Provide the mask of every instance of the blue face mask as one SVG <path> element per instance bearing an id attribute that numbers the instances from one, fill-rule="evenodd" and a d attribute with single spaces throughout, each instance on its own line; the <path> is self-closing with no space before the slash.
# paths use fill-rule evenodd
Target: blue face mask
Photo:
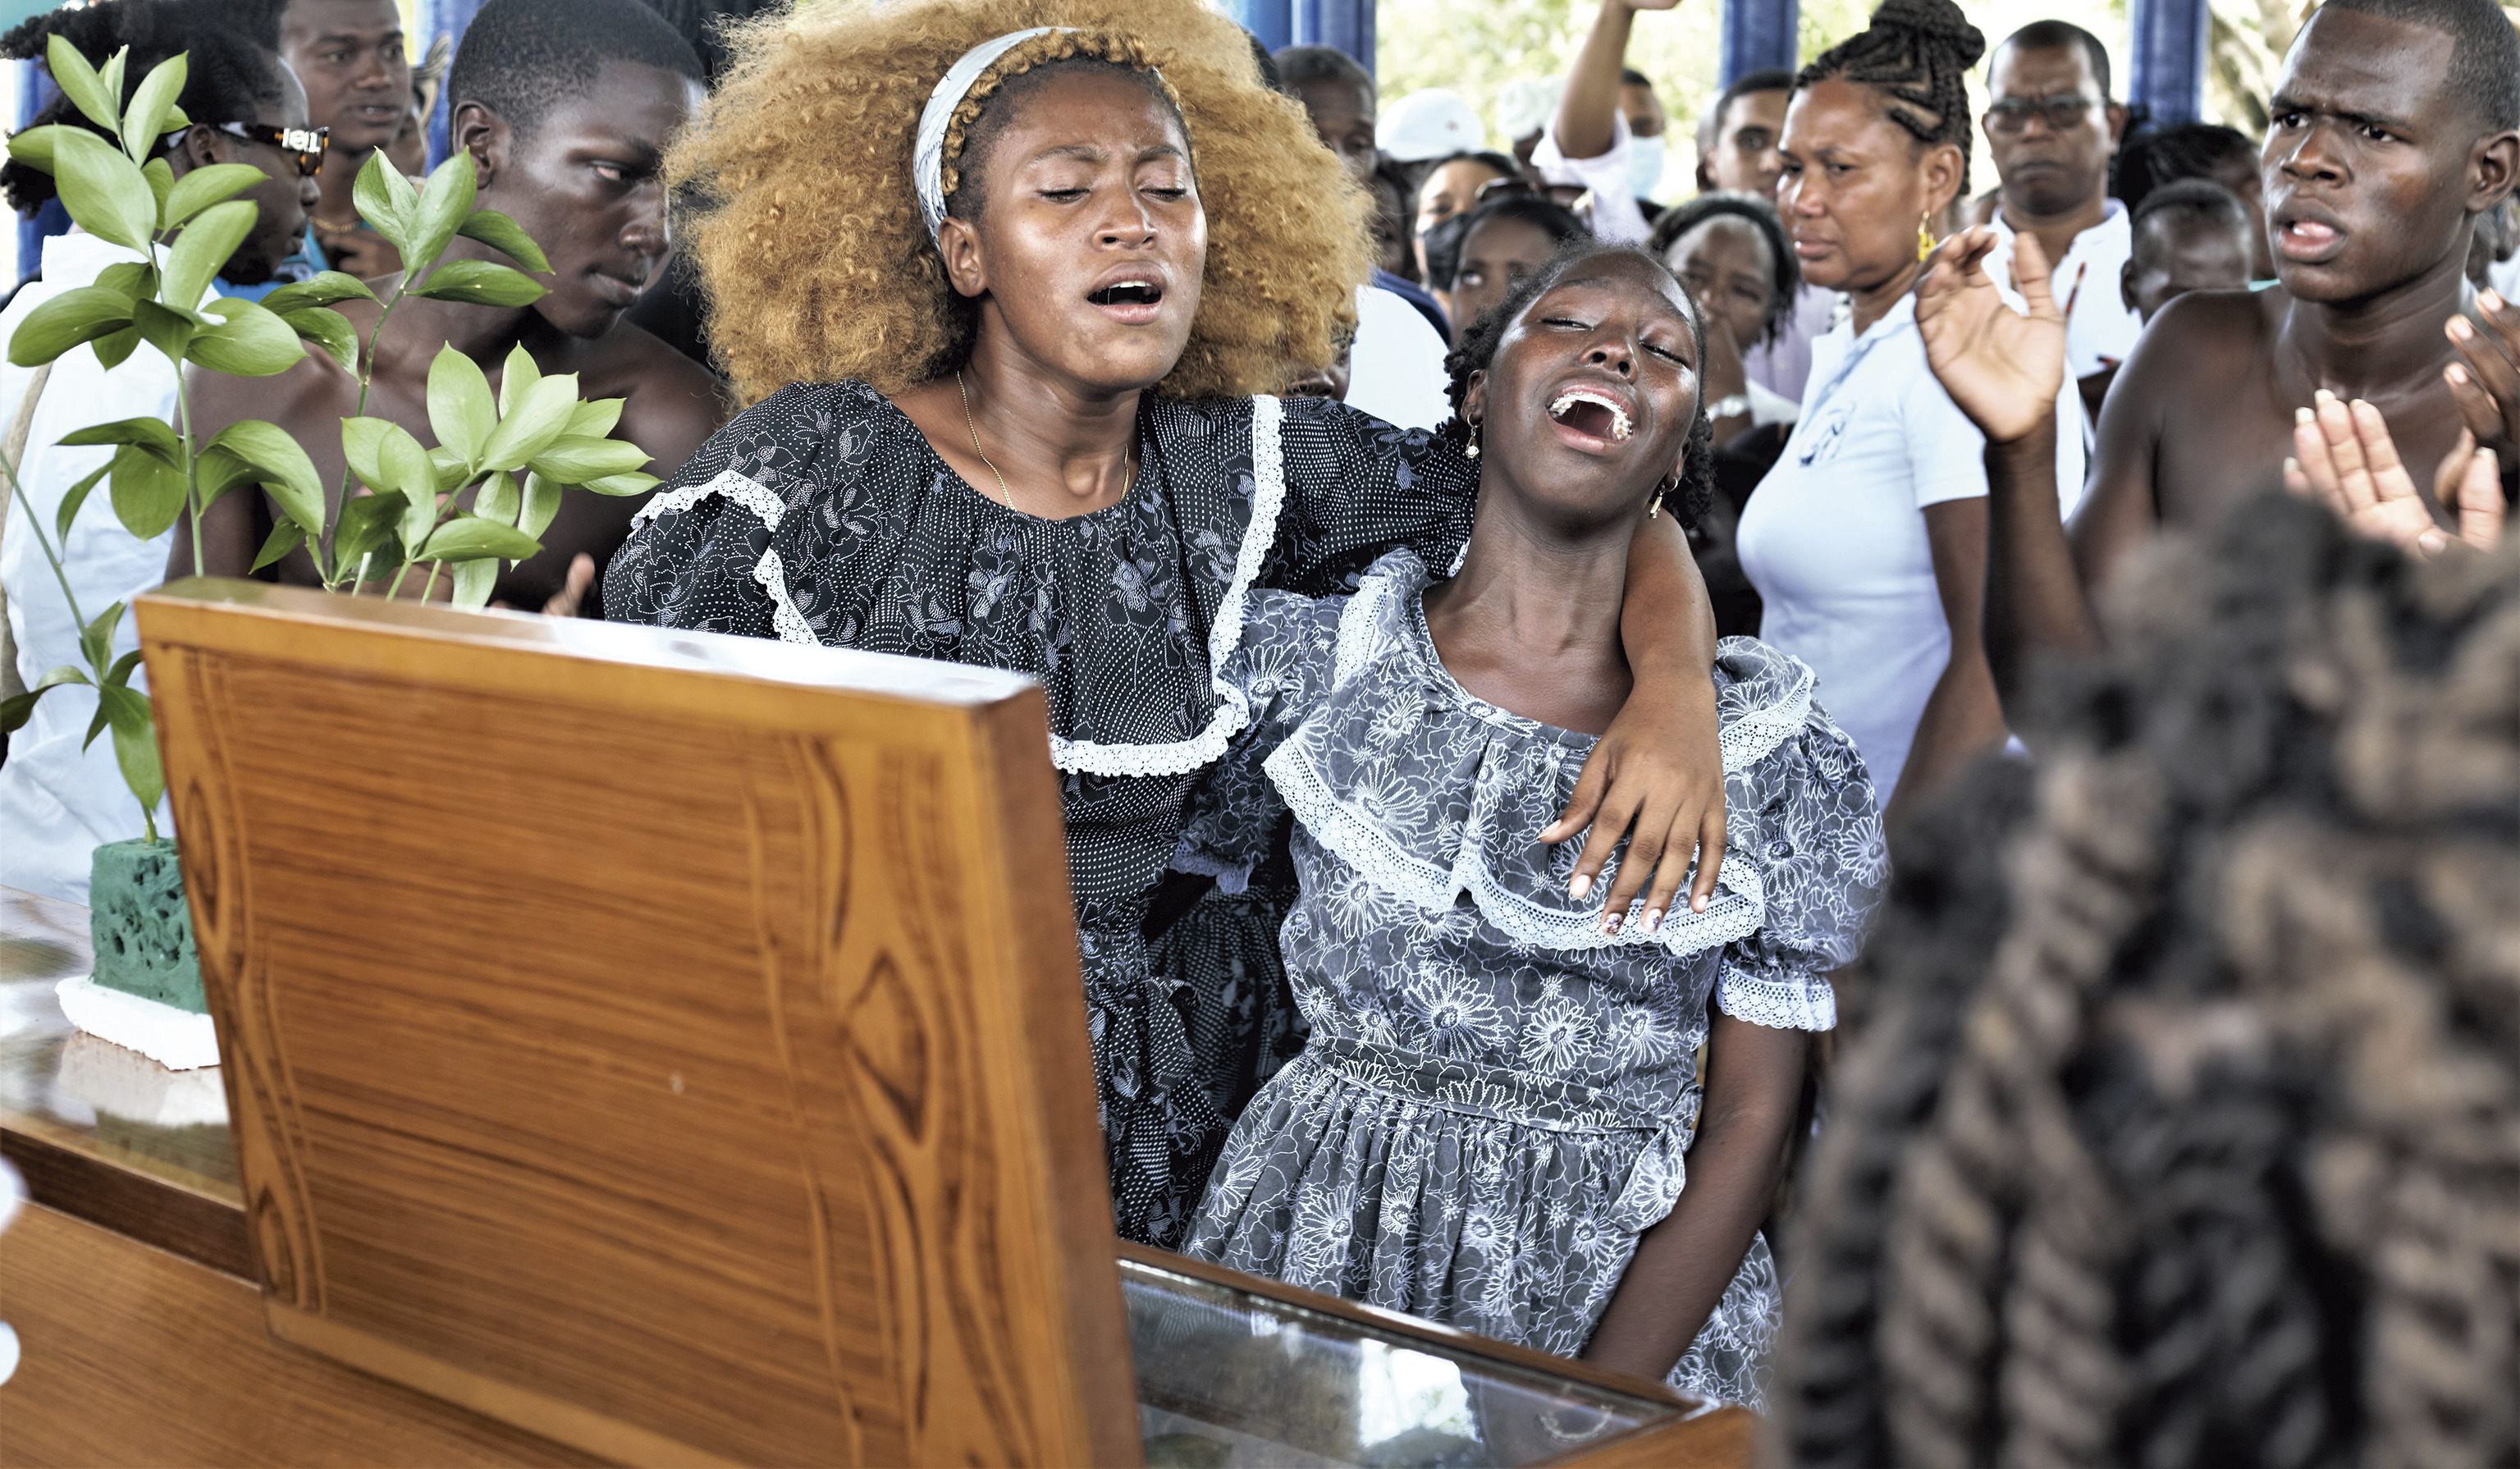
<path id="1" fill-rule="evenodd" d="M 1666 161 L 1665 140 L 1660 136 L 1647 137 L 1632 137 L 1629 145 L 1627 185 L 1630 194 L 1637 198 L 1649 198 L 1659 186 Z"/>

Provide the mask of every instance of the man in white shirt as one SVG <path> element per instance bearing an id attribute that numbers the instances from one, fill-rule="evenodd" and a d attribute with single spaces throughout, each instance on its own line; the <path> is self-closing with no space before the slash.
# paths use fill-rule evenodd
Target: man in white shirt
<path id="1" fill-rule="evenodd" d="M 1983 130 L 2001 181 L 1994 227 L 1999 242 L 1985 268 L 1993 282 L 2009 287 L 2014 232 L 2033 232 L 2055 268 L 2050 281 L 2054 298 L 2068 314 L 2068 374 L 2085 385 L 2085 406 L 2095 421 L 2108 368 L 2131 353 L 2142 323 L 2115 287 L 2133 248 L 2126 208 L 2107 194 L 2110 165 L 2127 122 L 2126 109 L 2109 98 L 2110 71 L 2106 52 L 2095 36 L 2068 23 L 2049 20 L 2026 25 L 2005 40 L 1991 58 Z"/>

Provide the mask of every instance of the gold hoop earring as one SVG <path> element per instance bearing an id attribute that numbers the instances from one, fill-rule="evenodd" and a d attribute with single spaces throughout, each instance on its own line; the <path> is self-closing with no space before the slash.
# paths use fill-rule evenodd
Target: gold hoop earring
<path id="1" fill-rule="evenodd" d="M 1930 210 L 1920 220 L 1917 247 L 1917 260 L 1922 262 L 1929 258 L 1936 245 L 1935 239 L 1929 228 Z"/>

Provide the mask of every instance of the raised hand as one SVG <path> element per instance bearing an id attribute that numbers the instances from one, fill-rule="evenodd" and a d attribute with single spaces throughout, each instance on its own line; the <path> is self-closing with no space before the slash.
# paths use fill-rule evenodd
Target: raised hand
<path id="1" fill-rule="evenodd" d="M 1997 240 L 1991 227 L 1976 226 L 1953 236 L 1937 248 L 1917 288 L 1916 318 L 1931 369 L 1954 400 L 1991 441 L 2013 442 L 2052 420 L 2065 370 L 2066 322 L 2051 297 L 2048 265 L 2035 237 L 2025 233 L 2014 237 L 2013 275 L 2027 311 L 2015 311 L 2004 299 L 1983 266 Z"/>
<path id="2" fill-rule="evenodd" d="M 2446 366 L 2445 377 L 2465 424 L 2475 442 L 2495 451 L 2506 464 L 2520 447 L 2520 309 L 2490 289 L 2477 297 L 2477 308 L 2484 325 L 2481 331 L 2463 315 L 2452 315 L 2445 329 L 2463 361 Z"/>
<path id="3" fill-rule="evenodd" d="M 2287 488 L 2327 504 L 2356 533 L 2397 544 L 2411 555 L 2428 558 L 2447 549 L 2453 539 L 2440 525 L 2400 457 L 2382 415 L 2371 404 L 2358 399 L 2349 404 L 2320 390 L 2315 407 L 2296 410 L 2295 454 L 2283 467 Z M 2434 497 L 2452 515 L 2458 541 L 2482 550 L 2491 550 L 2500 540 L 2505 513 L 2499 481 L 2499 460 L 2492 448 L 2479 448 L 2472 431 L 2463 430 L 2456 444 L 2438 466 L 2434 478 Z"/>

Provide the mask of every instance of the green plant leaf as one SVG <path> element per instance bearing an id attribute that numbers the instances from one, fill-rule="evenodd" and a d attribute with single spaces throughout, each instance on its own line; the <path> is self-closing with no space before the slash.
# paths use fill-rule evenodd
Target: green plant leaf
<path id="1" fill-rule="evenodd" d="M 428 452 L 436 478 L 436 488 L 439 493 L 449 493 L 460 489 L 472 479 L 472 470 L 468 460 L 454 450 L 441 445 L 431 447 Z"/>
<path id="2" fill-rule="evenodd" d="M 120 133 L 125 153 L 135 161 L 148 159 L 167 127 L 165 118 L 183 90 L 188 74 L 188 60 L 180 52 L 154 68 L 133 91 L 131 103 L 121 114 Z"/>
<path id="3" fill-rule="evenodd" d="M 514 345 L 504 361 L 499 395 L 499 412 L 503 417 L 512 414 L 542 376 L 538 366 L 528 351 L 520 344 Z"/>
<path id="4" fill-rule="evenodd" d="M 143 662 L 143 652 L 139 649 L 133 649 L 117 658 L 109 670 L 103 687 L 128 687 L 131 672 Z"/>
<path id="5" fill-rule="evenodd" d="M 171 166 L 164 158 L 154 158 L 146 161 L 142 165 L 143 178 L 150 186 L 158 213 L 160 230 L 171 227 L 164 219 L 166 205 L 174 183 Z"/>
<path id="6" fill-rule="evenodd" d="M 632 472 L 649 462 L 652 457 L 637 445 L 622 440 L 572 436 L 559 436 L 534 456 L 529 465 L 534 472 L 562 484 L 583 484 L 590 481 Z"/>
<path id="7" fill-rule="evenodd" d="M 437 520 L 438 504 L 435 471 L 428 453 L 408 432 L 390 424 L 380 445 L 379 460 L 384 485 L 401 493 L 407 504 L 398 529 L 406 547 L 422 544 Z"/>
<path id="8" fill-rule="evenodd" d="M 331 305 L 343 299 L 360 298 L 374 302 L 379 299 L 363 282 L 342 272 L 327 270 L 305 281 L 282 287 L 263 298 L 265 308 L 284 315 L 304 308 Z"/>
<path id="9" fill-rule="evenodd" d="M 111 461 L 74 482 L 65 494 L 56 515 L 56 534 L 65 544 L 68 537 L 69 527 L 91 491 L 110 473 Z"/>
<path id="10" fill-rule="evenodd" d="M 428 537 L 418 560 L 457 562 L 488 558 L 521 561 L 541 551 L 539 541 L 516 528 L 477 516 L 459 514 L 437 528 Z"/>
<path id="11" fill-rule="evenodd" d="M 258 222 L 258 206 L 248 201 L 230 201 L 206 208 L 177 236 L 166 264 L 162 295 L 166 300 L 179 305 L 199 308 L 211 281 Z"/>
<path id="12" fill-rule="evenodd" d="M 36 305 L 21 323 L 10 341 L 10 362 L 21 367 L 35 367 L 52 361 L 78 344 L 127 328 L 133 319 L 134 303 L 128 296 L 103 286 L 94 285 L 66 291 Z"/>
<path id="13" fill-rule="evenodd" d="M 148 698 L 126 687 L 110 687 L 99 690 L 102 708 L 112 725 L 116 760 L 127 786 L 146 811 L 153 811 L 163 798 L 165 781 L 154 730 L 154 720 Z"/>
<path id="14" fill-rule="evenodd" d="M 259 168 L 246 164 L 222 163 L 198 167 L 175 180 L 163 203 L 162 228 L 178 228 L 194 215 L 248 188 L 258 186 L 267 177 Z"/>
<path id="15" fill-rule="evenodd" d="M 430 274 L 426 284 L 410 294 L 436 299 L 500 307 L 521 307 L 548 294 L 545 288 L 514 268 L 487 261 L 458 259 L 445 261 Z"/>
<path id="16" fill-rule="evenodd" d="M 131 418 L 75 430 L 58 439 L 60 445 L 77 447 L 115 444 L 135 444 L 150 448 L 171 464 L 181 464 L 183 451 L 182 442 L 172 428 L 162 421 L 152 418 Z"/>
<path id="17" fill-rule="evenodd" d="M 353 202 L 361 217 L 408 257 L 408 244 L 418 197 L 409 182 L 386 161 L 384 149 L 375 149 L 358 173 L 353 190 Z"/>
<path id="18" fill-rule="evenodd" d="M 474 209 L 465 219 L 457 233 L 506 253 L 528 271 L 548 274 L 552 268 L 537 243 L 509 216 L 496 210 Z"/>
<path id="19" fill-rule="evenodd" d="M 381 465 L 380 451 L 385 432 L 392 426 L 386 420 L 371 417 L 351 417 L 341 420 L 341 432 L 346 463 L 360 483 L 378 491 L 390 488 L 384 482 Z"/>
<path id="20" fill-rule="evenodd" d="M 512 398 L 514 405 L 485 442 L 475 462 L 484 470 L 514 471 L 540 454 L 566 431 L 577 397 L 577 379 L 573 373 L 536 379 L 529 388 Z"/>
<path id="21" fill-rule="evenodd" d="M 582 401 L 573 409 L 566 435 L 574 436 L 606 437 L 609 436 L 618 424 L 626 399 L 617 397 Z"/>
<path id="22" fill-rule="evenodd" d="M 109 372 L 128 358 L 140 344 L 141 336 L 135 325 L 98 338 L 92 345 L 92 349 L 101 366 Z"/>
<path id="23" fill-rule="evenodd" d="M 495 472 L 487 478 L 476 494 L 472 508 L 474 515 L 503 525 L 516 526 L 521 499 L 517 483 L 509 474 Z"/>
<path id="24" fill-rule="evenodd" d="M 359 344 L 354 328 L 342 314 L 328 307 L 305 307 L 282 313 L 282 318 L 300 340 L 318 346 L 346 373 L 356 375 Z"/>
<path id="25" fill-rule="evenodd" d="M 475 161 L 468 151 L 459 150 L 429 174 L 420 194 L 412 221 L 410 249 L 404 254 L 404 270 L 417 277 L 439 259 L 472 210 L 476 188 Z"/>
<path id="26" fill-rule="evenodd" d="M 181 514 L 187 500 L 188 484 L 184 471 L 146 448 L 127 444 L 117 449 L 111 466 L 111 498 L 117 518 L 130 533 L 145 541 L 169 529 Z"/>
<path id="27" fill-rule="evenodd" d="M 54 169 L 54 146 L 66 124 L 49 124 L 44 126 L 29 128 L 10 137 L 6 150 L 15 161 L 49 174 Z"/>
<path id="28" fill-rule="evenodd" d="M 42 696 L 53 688 L 70 684 L 88 685 L 91 681 L 84 671 L 71 665 L 62 665 L 51 669 L 29 690 L 0 703 L 0 734 L 11 733 L 26 724 Z"/>
<path id="29" fill-rule="evenodd" d="M 283 520 L 278 522 L 257 554 L 248 571 L 256 572 L 281 560 L 305 542 L 306 533 L 294 521 Z"/>
<path id="30" fill-rule="evenodd" d="M 582 482 L 578 487 L 591 492 L 611 497 L 629 497 L 647 493 L 662 482 L 657 477 L 640 472 L 631 472 L 600 477 Z"/>
<path id="31" fill-rule="evenodd" d="M 117 131 L 121 122 L 118 106 L 118 87 L 107 88 L 97 71 L 72 44 L 57 33 L 48 37 L 46 67 L 58 87 L 84 115 L 101 128 Z"/>
<path id="32" fill-rule="evenodd" d="M 442 346 L 428 370 L 427 396 L 430 426 L 440 444 L 458 454 L 469 467 L 478 460 L 481 447 L 497 424 L 496 403 L 482 369 L 468 356 L 450 344 Z M 460 176 L 470 181 L 472 164 L 470 154 L 461 154 L 449 163 L 463 163 Z M 438 187 L 432 175 L 431 189 Z"/>
<path id="33" fill-rule="evenodd" d="M 226 450 L 256 470 L 265 488 L 282 511 L 309 535 L 321 535 L 324 527 L 325 497 L 317 469 L 294 437 L 269 422 L 243 419 L 221 430 L 204 447 Z"/>
<path id="34" fill-rule="evenodd" d="M 156 298 L 158 283 L 157 276 L 152 265 L 137 260 L 109 265 L 98 273 L 93 285 L 114 291 L 135 300 Z"/>
<path id="35" fill-rule="evenodd" d="M 189 360 L 206 369 L 238 376 L 273 376 L 303 360 L 304 349 L 292 326 L 255 302 L 229 297 L 208 303 L 204 310 L 224 321 L 199 334 L 190 346 Z"/>
<path id="36" fill-rule="evenodd" d="M 100 81 L 106 96 L 117 110 L 114 115 L 106 121 L 105 126 L 110 136 L 120 126 L 119 100 L 123 94 L 129 49 L 128 45 L 117 48 L 98 70 Z"/>
<path id="37" fill-rule="evenodd" d="M 141 338 L 157 348 L 172 362 L 182 362 L 201 327 L 194 312 L 173 309 L 156 301 L 143 300 L 134 303 L 132 321 Z"/>
<path id="38" fill-rule="evenodd" d="M 535 475 L 527 474 L 523 484 L 518 515 L 515 525 L 525 533 L 539 537 L 552 522 L 561 504 L 562 487 Z"/>
<path id="39" fill-rule="evenodd" d="M 235 489 L 248 484 L 259 485 L 263 473 L 225 448 L 205 448 L 196 457 L 194 477 L 196 489 L 203 510 Z"/>
<path id="40" fill-rule="evenodd" d="M 495 589 L 502 563 L 500 559 L 494 557 L 462 562 L 456 565 L 451 574 L 452 590 L 451 605 L 459 608 L 477 609 L 486 606 Z"/>
<path id="41" fill-rule="evenodd" d="M 101 697 L 82 741 L 81 748 L 82 755 L 110 726 L 110 713 Z"/>
<path id="42" fill-rule="evenodd" d="M 388 492 L 355 496 L 345 502 L 335 534 L 335 553 L 343 565 L 354 570 L 359 559 L 392 542 L 397 525 L 408 504 L 400 493 Z M 396 555 L 392 560 L 396 567 L 408 558 Z"/>
<path id="43" fill-rule="evenodd" d="M 54 175 L 62 203 L 73 220 L 93 235 L 146 255 L 157 229 L 158 202 L 138 163 L 101 138 L 80 128 L 64 129 L 54 141 Z"/>
<path id="44" fill-rule="evenodd" d="M 109 666 L 112 639 L 122 616 L 127 609 L 127 603 L 116 602 L 95 618 L 79 633 L 79 643 L 82 656 L 93 669 Z"/>

